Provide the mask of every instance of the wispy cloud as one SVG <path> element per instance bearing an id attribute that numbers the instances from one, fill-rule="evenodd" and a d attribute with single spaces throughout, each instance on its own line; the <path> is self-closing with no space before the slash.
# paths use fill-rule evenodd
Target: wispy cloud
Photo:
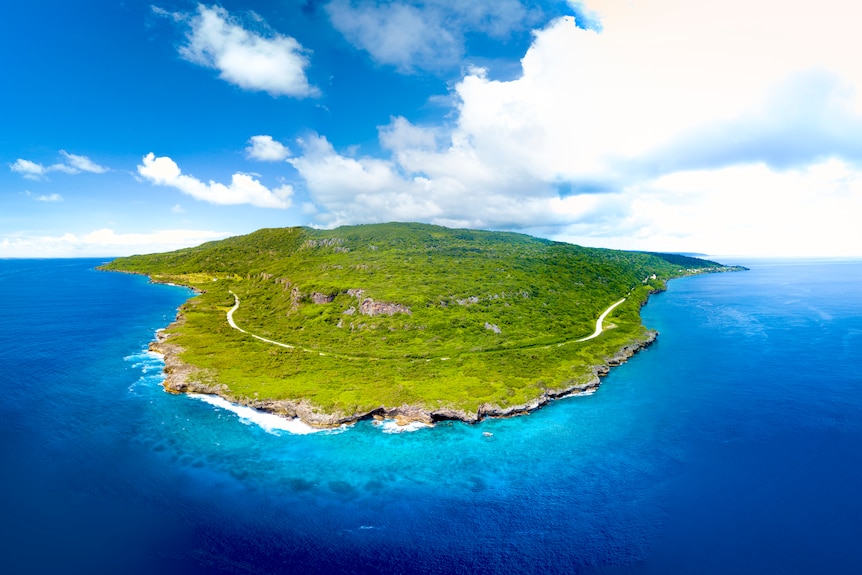
<path id="1" fill-rule="evenodd" d="M 94 162 L 89 157 L 69 153 L 62 149 L 60 153 L 66 160 L 66 165 L 75 170 L 85 172 L 95 173 L 99 174 L 107 172 L 108 168 L 101 166 Z"/>
<path id="2" fill-rule="evenodd" d="M 46 166 L 42 164 L 28 160 L 19 158 L 13 163 L 9 164 L 11 170 L 22 175 L 24 178 L 32 180 L 44 180 L 49 172 L 59 172 L 69 174 L 77 174 L 83 172 L 87 172 L 100 174 L 109 171 L 108 168 L 99 165 L 88 158 L 89 157 L 72 154 L 61 149 L 60 154 L 65 160 L 65 163 L 58 163 Z"/>
<path id="3" fill-rule="evenodd" d="M 191 28 L 187 35 L 187 43 L 179 48 L 180 55 L 190 62 L 219 71 L 219 78 L 247 90 L 264 91 L 274 96 L 283 95 L 298 97 L 317 96 L 320 90 L 309 84 L 305 71 L 310 64 L 307 51 L 292 37 L 273 32 L 262 34 L 248 30 L 233 16 L 220 6 L 208 7 L 200 4 L 196 15 L 183 18 Z"/>
<path id="4" fill-rule="evenodd" d="M 246 148 L 247 157 L 253 160 L 275 162 L 282 161 L 288 158 L 291 154 L 288 148 L 268 135 L 258 135 L 250 138 L 249 142 L 251 145 Z"/>
<path id="5" fill-rule="evenodd" d="M 63 201 L 63 197 L 57 193 L 53 193 L 46 195 L 37 195 L 27 191 L 24 194 L 30 197 L 36 201 L 45 202 L 50 202 L 50 203 Z"/>
<path id="6" fill-rule="evenodd" d="M 25 178 L 35 180 L 42 179 L 46 174 L 48 170 L 42 164 L 19 158 L 13 163 L 8 165 L 12 171 L 20 174 Z"/>
<path id="7" fill-rule="evenodd" d="M 178 23 L 183 21 L 187 17 L 183 14 L 178 12 L 171 12 L 158 6 L 152 5 L 151 9 L 154 14 L 171 19 Z"/>
<path id="8" fill-rule="evenodd" d="M 137 173 L 155 185 L 172 187 L 193 198 L 215 204 L 226 205 L 248 204 L 266 208 L 290 208 L 293 191 L 292 186 L 286 185 L 271 190 L 250 175 L 241 173 L 234 174 L 229 185 L 212 181 L 205 183 L 191 176 L 182 174 L 178 165 L 169 157 L 156 157 L 152 152 L 143 157 L 142 164 L 137 167 Z"/>
<path id="9" fill-rule="evenodd" d="M 67 233 L 62 235 L 31 235 L 17 234 L 0 237 L 0 257 L 88 257 L 117 256 L 168 251 L 198 245 L 204 242 L 224 238 L 231 234 L 224 232 L 201 230 L 162 230 L 146 233 L 118 233 L 111 229 L 105 228 L 82 234 Z"/>
<path id="10" fill-rule="evenodd" d="M 471 32 L 499 38 L 534 22 L 538 12 L 526 8 L 519 0 L 475 0 L 468 2 L 457 0 L 439 0 L 428 2 L 416 2 L 368 0 L 334 0 L 326 5 L 326 10 L 333 24 L 354 46 L 367 52 L 378 63 L 393 66 L 406 73 L 417 68 L 436 70 L 459 64 L 465 50 L 465 32 Z"/>

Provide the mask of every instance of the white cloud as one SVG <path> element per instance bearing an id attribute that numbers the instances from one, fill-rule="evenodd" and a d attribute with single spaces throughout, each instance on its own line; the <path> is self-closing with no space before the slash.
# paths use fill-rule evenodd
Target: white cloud
<path id="1" fill-rule="evenodd" d="M 41 179 L 45 176 L 47 170 L 43 165 L 27 160 L 19 158 L 14 163 L 9 164 L 11 171 L 21 174 L 24 178 L 36 180 Z"/>
<path id="2" fill-rule="evenodd" d="M 288 160 L 304 177 L 308 188 L 317 202 L 326 207 L 329 213 L 320 217 L 327 220 L 332 226 L 351 221 L 386 221 L 396 216 L 402 219 L 417 219 L 418 215 L 435 209 L 433 205 L 423 202 L 417 183 L 404 180 L 395 170 L 394 165 L 390 162 L 368 158 L 359 160 L 337 154 L 330 143 L 323 137 L 313 136 L 299 143 L 304 147 L 304 155 Z"/>
<path id="3" fill-rule="evenodd" d="M 382 146 L 386 149 L 395 151 L 412 149 L 427 150 L 433 150 L 437 148 L 438 131 L 413 125 L 403 117 L 394 117 L 389 125 L 379 128 L 379 135 Z"/>
<path id="4" fill-rule="evenodd" d="M 862 204 L 862 171 L 840 160 L 831 159 L 801 168 L 778 172 L 761 163 L 706 170 L 678 172 L 631 186 L 614 195 L 621 199 L 626 211 L 610 226 L 573 224 L 557 232 L 556 239 L 603 247 L 630 248 L 636 243 L 638 249 L 661 251 L 695 251 L 713 254 L 741 254 L 794 257 L 811 256 L 862 256 L 862 229 L 858 225 L 858 211 L 851 208 Z"/>
<path id="5" fill-rule="evenodd" d="M 484 227 L 517 227 L 560 224 L 585 216 L 595 209 L 595 202 L 572 198 L 560 199 L 549 185 L 544 187 L 544 194 L 534 181 L 527 194 L 522 193 L 523 175 L 502 168 L 495 170 L 483 165 L 466 151 L 452 148 L 442 153 L 412 149 L 396 160 L 384 160 L 367 157 L 354 158 L 337 153 L 325 137 L 315 136 L 301 142 L 303 154 L 288 160 L 304 179 L 312 200 L 323 210 L 315 217 L 325 225 L 332 226 L 352 223 L 418 220 L 453 226 Z M 381 131 L 390 144 L 400 141 L 430 141 L 411 127 L 406 127 L 402 120 L 395 120 L 393 128 Z M 420 163 L 424 166 L 423 175 L 412 173 L 405 167 Z"/>
<path id="6" fill-rule="evenodd" d="M 269 208 L 287 208 L 291 206 L 292 187 L 287 185 L 271 190 L 264 186 L 250 175 L 241 173 L 234 174 L 229 185 L 212 181 L 205 183 L 191 176 L 182 174 L 177 164 L 170 157 L 156 157 L 152 152 L 142 158 L 143 164 L 137 167 L 138 173 L 152 183 L 158 185 L 172 187 L 196 199 L 222 205 L 250 204 L 255 206 Z"/>
<path id="7" fill-rule="evenodd" d="M 230 233 L 201 230 L 163 230 L 147 233 L 118 233 L 110 229 L 100 229 L 84 234 L 67 233 L 59 236 L 41 235 L 10 235 L 0 238 L 0 257 L 88 257 L 123 256 L 141 253 L 163 252 L 198 245 L 202 243 L 227 237 Z"/>
<path id="8" fill-rule="evenodd" d="M 265 91 L 274 96 L 283 95 L 298 97 L 316 96 L 320 91 L 309 84 L 305 71 L 309 64 L 307 52 L 294 38 L 276 33 L 270 34 L 266 37 L 246 29 L 223 8 L 217 6 L 207 7 L 201 4 L 198 8 L 198 14 L 189 19 L 191 30 L 187 35 L 188 43 L 180 48 L 180 54 L 190 62 L 218 70 L 222 79 L 247 90 Z"/>
<path id="9" fill-rule="evenodd" d="M 577 22 L 579 27 L 596 31 L 601 32 L 603 28 L 601 20 L 601 16 L 597 11 L 590 9 L 587 5 L 588 3 L 581 0 L 566 0 Z"/>
<path id="10" fill-rule="evenodd" d="M 100 174 L 108 171 L 108 169 L 95 163 L 87 157 L 69 153 L 61 149 L 60 153 L 66 160 L 66 164 L 73 169 L 80 171 Z"/>
<path id="11" fill-rule="evenodd" d="M 250 138 L 250 146 L 246 148 L 247 156 L 251 159 L 262 161 L 278 162 L 287 159 L 290 155 L 290 150 L 285 146 L 279 142 L 275 141 L 271 136 L 265 135 L 258 135 Z"/>
<path id="12" fill-rule="evenodd" d="M 417 126 L 400 117 L 380 129 L 380 145 L 391 154 L 383 159 L 337 153 L 323 137 L 307 143 L 301 155 L 289 160 L 304 178 L 322 224 L 409 219 L 490 227 L 541 230 L 544 234 L 633 249 L 775 253 L 862 254 L 862 239 L 847 214 L 858 214 L 862 199 L 862 144 L 852 135 L 862 130 L 862 69 L 853 55 L 862 50 L 862 40 L 854 26 L 862 10 L 837 0 L 828 0 L 814 13 L 769 0 L 725 2 L 662 0 L 642 5 L 612 0 L 588 4 L 602 14 L 602 34 L 576 27 L 571 18 L 560 18 L 538 32 L 522 61 L 522 76 L 509 82 L 489 79 L 481 69 L 472 69 L 452 88 L 456 101 L 451 125 Z M 842 180 L 830 179 L 834 165 L 842 166 Z"/>
<path id="13" fill-rule="evenodd" d="M 47 172 L 61 172 L 67 174 L 72 174 L 72 175 L 81 173 L 81 170 L 80 170 L 74 166 L 67 164 L 53 164 L 44 169 Z"/>
<path id="14" fill-rule="evenodd" d="M 154 14 L 171 19 L 178 23 L 183 21 L 186 17 L 181 13 L 171 12 L 160 7 L 153 5 L 152 4 L 151 9 Z"/>
<path id="15" fill-rule="evenodd" d="M 38 202 L 63 202 L 63 197 L 59 194 L 54 193 L 54 194 L 41 195 L 37 195 L 30 192 L 25 192 L 27 196 L 31 197 Z"/>
<path id="16" fill-rule="evenodd" d="M 376 0 L 334 0 L 325 7 L 334 26 L 355 46 L 368 52 L 376 62 L 394 66 L 402 71 L 410 71 L 415 68 L 438 69 L 458 64 L 464 52 L 465 31 L 478 32 L 495 37 L 503 37 L 535 16 L 523 7 L 519 0 L 475 0 L 468 2 L 457 0 L 440 0 L 415 4 L 400 2 L 383 2 Z"/>
<path id="17" fill-rule="evenodd" d="M 179 204 L 176 204 L 172 207 L 171 212 L 175 214 L 185 214 L 186 210 Z"/>
<path id="18" fill-rule="evenodd" d="M 423 13 L 419 8 L 398 3 L 388 3 L 380 5 L 373 3 L 365 3 L 356 8 L 348 0 L 337 0 L 326 6 L 332 23 L 354 45 L 365 50 L 378 62 L 395 66 L 407 72 L 415 66 L 423 67 L 428 66 L 436 67 L 450 65 L 458 61 L 463 51 L 463 41 L 446 28 L 439 13 Z"/>
<path id="19" fill-rule="evenodd" d="M 59 163 L 47 166 L 32 161 L 19 158 L 14 163 L 9 164 L 11 171 L 21 174 L 24 178 L 34 180 L 44 180 L 49 172 L 60 172 L 68 174 L 77 174 L 82 172 L 101 173 L 107 172 L 108 168 L 98 165 L 87 157 L 68 153 L 62 149 L 60 153 L 65 159 L 67 163 Z"/>

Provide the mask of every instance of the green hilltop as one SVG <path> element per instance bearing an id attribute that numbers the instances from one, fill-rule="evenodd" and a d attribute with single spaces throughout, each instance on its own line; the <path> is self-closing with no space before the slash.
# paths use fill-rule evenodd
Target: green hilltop
<path id="1" fill-rule="evenodd" d="M 304 228 L 267 229 L 174 252 L 118 258 L 101 269 L 146 274 L 154 281 L 189 285 L 200 292 L 181 307 L 178 320 L 163 333 L 154 348 L 166 354 L 167 388 L 176 391 L 202 391 L 321 425 L 333 425 L 372 414 L 400 415 L 421 420 L 456 418 L 474 421 L 488 415 L 502 415 L 528 410 L 567 392 L 589 389 L 610 364 L 618 363 L 655 336 L 641 325 L 639 310 L 651 292 L 663 289 L 666 280 L 689 274 L 738 269 L 687 256 L 585 248 L 513 233 L 450 229 L 431 225 L 390 223 L 319 230 Z M 605 331 L 593 340 L 577 341 L 593 333 L 597 319 L 612 303 L 626 297 L 605 321 Z M 232 315 L 238 330 L 229 325 L 228 312 L 238 304 Z"/>

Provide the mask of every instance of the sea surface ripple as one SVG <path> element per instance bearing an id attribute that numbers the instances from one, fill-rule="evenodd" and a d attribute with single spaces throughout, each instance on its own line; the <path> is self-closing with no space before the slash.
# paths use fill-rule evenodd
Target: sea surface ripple
<path id="1" fill-rule="evenodd" d="M 100 260 L 0 260 L 4 326 L 0 333 L 0 506 L 3 510 L 0 571 L 6 573 L 633 573 L 862 573 L 862 457 L 862 261 L 738 261 L 752 270 L 674 280 L 643 309 L 644 324 L 661 332 L 658 342 L 609 374 L 596 394 L 560 400 L 526 417 L 487 421 L 475 426 L 452 422 L 400 434 L 365 421 L 337 432 L 314 433 L 212 400 L 163 392 L 160 356 L 145 351 L 156 330 L 172 322 L 178 306 L 194 294 L 183 288 L 150 284 L 144 277 L 94 271 Z"/>

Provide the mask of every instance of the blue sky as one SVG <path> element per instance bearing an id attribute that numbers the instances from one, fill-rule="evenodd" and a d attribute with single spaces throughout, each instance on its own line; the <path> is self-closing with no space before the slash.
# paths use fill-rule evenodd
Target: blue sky
<path id="1" fill-rule="evenodd" d="M 452 226 L 519 231 L 590 246 L 629 249 L 774 256 L 862 256 L 862 65 L 862 38 L 855 29 L 862 11 L 844 0 L 824 0 L 817 5 L 767 0 L 597 0 L 589 1 L 499 0 L 399 2 L 378 0 L 226 1 L 220 3 L 33 0 L 4 7 L 0 16 L 0 50 L 4 80 L 0 96 L 0 257 L 109 256 L 172 249 L 267 227 L 303 225 L 320 227 L 390 221 L 420 221 Z"/>

